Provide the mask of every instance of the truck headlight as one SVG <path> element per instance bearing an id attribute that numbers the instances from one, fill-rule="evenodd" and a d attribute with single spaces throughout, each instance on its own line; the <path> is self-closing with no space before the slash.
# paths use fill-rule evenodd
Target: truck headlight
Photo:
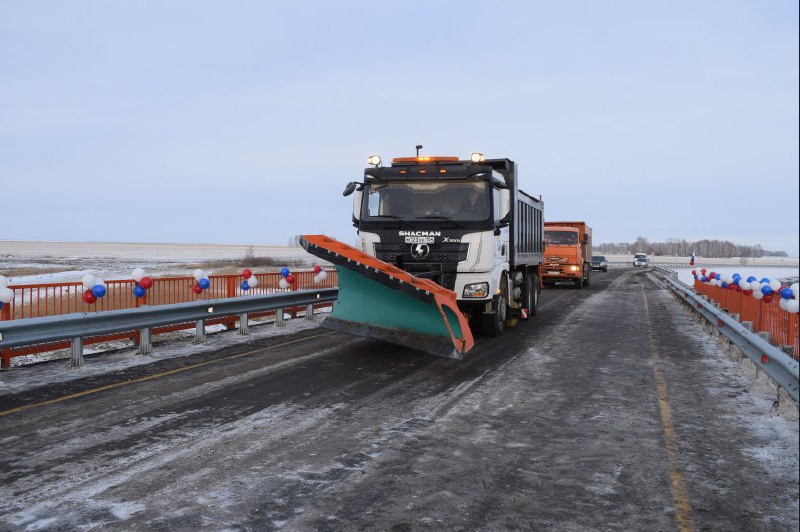
<path id="1" fill-rule="evenodd" d="M 580 267 L 573 265 L 569 267 L 570 271 L 578 271 Z"/>
<path id="2" fill-rule="evenodd" d="M 489 289 L 488 283 L 484 282 L 482 283 L 477 283 L 465 285 L 463 292 L 463 298 L 483 298 L 487 297 Z"/>

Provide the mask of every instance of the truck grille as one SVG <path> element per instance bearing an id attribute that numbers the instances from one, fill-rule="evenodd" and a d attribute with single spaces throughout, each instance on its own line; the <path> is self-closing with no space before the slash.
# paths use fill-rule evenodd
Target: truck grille
<path id="1" fill-rule="evenodd" d="M 399 257 L 402 263 L 451 263 L 460 262 L 466 260 L 469 248 L 469 243 L 440 243 L 428 244 L 429 252 L 427 256 L 420 258 L 415 258 L 411 253 L 411 249 L 414 244 L 398 243 L 377 243 L 375 246 L 376 257 L 381 260 L 392 263 L 397 263 Z"/>

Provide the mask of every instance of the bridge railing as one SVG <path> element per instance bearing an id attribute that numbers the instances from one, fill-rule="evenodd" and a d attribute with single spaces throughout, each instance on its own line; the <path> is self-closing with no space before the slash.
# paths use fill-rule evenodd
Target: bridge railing
<path id="1" fill-rule="evenodd" d="M 257 286 L 246 291 L 241 290 L 242 277 L 238 274 L 209 276 L 210 287 L 199 294 L 194 293 L 192 289 L 196 281 L 192 276 L 152 278 L 153 285 L 142 298 L 135 298 L 132 292 L 137 283 L 132 279 L 114 279 L 105 281 L 107 288 L 106 295 L 90 305 L 82 300 L 84 289 L 81 282 L 71 282 L 9 285 L 14 295 L 12 301 L 0 308 L 0 322 L 57 316 L 75 313 L 101 313 L 109 311 L 132 309 L 148 306 L 157 306 L 198 301 L 262 295 L 308 289 L 332 288 L 338 286 L 337 270 L 329 269 L 326 278 L 319 283 L 315 282 L 315 271 L 294 271 L 295 282 L 288 290 L 280 287 L 281 274 L 277 272 L 252 274 L 259 280 Z M 67 340 L 56 340 L 0 349 L 0 362 L 3 367 L 9 367 L 11 358 L 69 348 L 71 343 Z M 85 345 L 127 339 L 138 345 L 141 340 L 140 330 L 131 330 L 91 336 L 84 338 Z M 154 327 L 152 333 L 157 334 L 195 328 L 195 323 L 180 323 Z M 236 316 L 215 317 L 206 321 L 207 325 L 224 324 L 229 330 L 236 325 Z M 252 318 L 268 317 L 275 314 L 274 309 L 250 314 Z M 293 317 L 303 310 L 297 306 L 286 309 Z M 330 302 L 317 304 L 315 308 L 330 306 Z"/>

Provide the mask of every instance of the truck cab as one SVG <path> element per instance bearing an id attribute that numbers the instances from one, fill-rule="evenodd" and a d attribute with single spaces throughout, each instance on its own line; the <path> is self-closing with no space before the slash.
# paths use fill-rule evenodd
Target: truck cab
<path id="1" fill-rule="evenodd" d="M 591 263 L 591 228 L 584 222 L 545 222 L 545 259 L 543 279 L 545 285 L 551 286 L 558 282 L 568 282 L 579 288 L 590 285 Z"/>
<path id="2" fill-rule="evenodd" d="M 479 154 L 474 154 L 469 161 L 454 157 L 396 157 L 388 167 L 382 167 L 379 158 L 371 157 L 367 161 L 375 166 L 365 169 L 363 183 L 351 183 L 344 193 L 354 193 L 353 224 L 358 230 L 358 245 L 363 252 L 396 266 L 417 277 L 429 279 L 456 293 L 459 308 L 472 319 L 492 321 L 491 329 L 500 330 L 535 312 L 539 286 L 539 267 L 543 257 L 542 202 L 517 188 L 515 163 L 507 159 L 487 159 Z"/>

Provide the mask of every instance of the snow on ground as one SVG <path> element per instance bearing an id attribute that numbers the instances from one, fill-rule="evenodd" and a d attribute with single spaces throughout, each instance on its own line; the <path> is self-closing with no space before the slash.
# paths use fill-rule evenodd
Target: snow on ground
<path id="1" fill-rule="evenodd" d="M 85 366 L 77 369 L 70 367 L 69 350 L 12 358 L 13 366 L 7 370 L 0 371 L 0 393 L 7 394 L 17 393 L 49 384 L 60 383 L 121 370 L 129 367 L 153 363 L 163 359 L 186 357 L 268 337 L 291 334 L 306 329 L 318 327 L 324 316 L 324 312 L 315 317 L 315 321 L 309 321 L 302 317 L 292 319 L 286 314 L 283 328 L 275 328 L 274 321 L 254 320 L 249 321 L 250 336 L 239 335 L 236 330 L 227 331 L 220 325 L 206 327 L 207 341 L 203 345 L 194 344 L 195 329 L 153 336 L 153 355 L 138 355 L 138 349 L 129 341 L 121 341 L 85 346 L 84 351 Z M 41 360 L 51 360 L 45 363 L 30 364 Z"/>

